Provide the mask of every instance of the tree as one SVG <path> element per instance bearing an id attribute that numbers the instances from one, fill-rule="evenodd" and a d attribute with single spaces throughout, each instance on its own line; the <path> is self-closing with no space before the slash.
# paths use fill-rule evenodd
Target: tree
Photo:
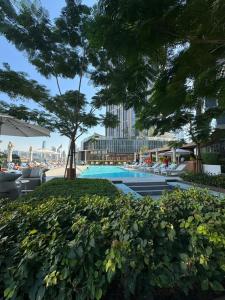
<path id="1" fill-rule="evenodd" d="M 16 72 L 12 70 L 11 69 L 9 65 L 5 63 L 4 65 L 3 63 L 3 68 L 0 68 L 0 92 L 8 94 L 11 98 L 16 99 L 20 98 L 21 99 L 31 99 L 37 102 L 38 102 L 49 97 L 49 92 L 43 85 L 39 85 L 37 81 L 30 79 L 29 79 L 27 74 L 23 72 Z"/>
<path id="2" fill-rule="evenodd" d="M 198 1 L 192 0 L 186 1 L 172 0 L 166 1 L 144 0 L 137 1 L 125 0 L 110 1 L 106 0 L 100 0 L 95 10 L 95 16 L 92 28 L 92 42 L 102 55 L 99 64 L 98 73 L 93 75 L 93 79 L 102 85 L 102 89 L 98 93 L 98 102 L 123 103 L 124 99 L 127 107 L 134 107 L 139 118 L 138 125 L 139 129 L 147 129 L 152 126 L 156 127 L 155 134 L 171 130 L 183 129 L 184 126 L 188 126 L 190 137 L 196 142 L 200 158 L 200 145 L 209 139 L 213 131 L 211 124 L 212 120 L 223 114 L 225 107 L 225 87 L 224 69 L 225 41 L 224 37 L 225 29 L 223 25 L 225 4 L 222 0 L 215 1 L 204 0 Z M 216 99 L 218 106 L 208 110 L 204 107 L 207 99 Z M 104 62 L 106 56 L 109 62 L 108 66 Z M 114 99 L 110 98 L 111 93 L 117 96 Z"/>
<path id="3" fill-rule="evenodd" d="M 91 126 L 97 125 L 97 122 L 102 122 L 107 125 L 113 126 L 114 116 L 108 114 L 103 119 L 103 116 L 97 117 L 94 113 L 93 104 L 90 109 L 85 97 L 81 92 L 83 78 L 89 74 L 89 69 L 92 68 L 89 58 L 91 50 L 87 36 L 86 31 L 90 16 L 90 9 L 78 0 L 66 0 L 66 5 L 62 10 L 60 16 L 52 22 L 49 17 L 47 12 L 40 6 L 31 1 L 21 2 L 15 6 L 14 1 L 2 1 L 0 4 L 0 32 L 21 51 L 25 52 L 30 63 L 35 66 L 38 72 L 47 78 L 54 78 L 58 88 L 58 95 L 47 97 L 43 97 L 38 103 L 49 112 L 49 115 L 45 115 L 47 124 L 51 127 L 56 129 L 62 134 L 70 138 L 70 146 L 67 164 L 69 164 L 69 178 L 73 177 L 72 173 L 72 169 L 75 163 L 75 142 L 80 135 L 87 131 Z M 59 78 L 75 80 L 74 84 L 78 85 L 73 91 L 63 91 Z M 20 107 L 20 110 L 25 108 Z"/>
<path id="4" fill-rule="evenodd" d="M 96 83 L 100 78 L 103 88 L 98 95 L 102 98 L 107 98 L 111 91 L 120 91 L 119 96 L 121 96 L 120 102 L 124 101 L 124 94 L 127 95 L 127 105 L 136 107 L 139 102 L 142 106 L 146 96 L 150 98 L 149 91 L 153 75 L 155 84 L 165 80 L 163 73 L 172 71 L 176 80 L 176 87 L 180 90 L 185 87 L 190 81 L 194 81 L 195 96 L 200 97 L 209 97 L 217 99 L 221 105 L 225 103 L 224 78 L 219 76 L 224 69 L 225 40 L 224 35 L 224 16 L 225 4 L 223 0 L 214 1 L 204 0 L 197 1 L 193 0 L 186 1 L 174 0 L 165 1 L 145 0 L 134 1 L 128 0 L 119 0 L 115 1 L 105 0 L 100 0 L 95 10 L 95 16 L 92 27 L 92 42 L 107 58 L 110 63 L 106 71 L 105 64 L 99 64 L 100 70 L 96 77 Z M 118 78 L 119 75 L 120 80 L 113 80 L 108 84 L 107 78 Z M 132 98 L 132 89 L 133 85 L 136 91 Z M 143 101 L 138 101 L 140 93 Z M 180 101 L 185 100 L 180 97 Z"/>
<path id="5" fill-rule="evenodd" d="M 100 123 L 104 126 L 109 126 L 114 127 L 117 123 L 116 117 L 108 114 L 106 116 L 100 115 L 99 117 L 96 113 L 96 110 L 94 106 L 90 106 L 89 111 L 87 111 L 88 102 L 85 98 L 85 95 L 76 91 L 67 91 L 65 94 L 56 96 L 50 101 L 46 101 L 45 106 L 50 113 L 48 120 L 50 126 L 54 128 L 63 135 L 68 137 L 70 140 L 70 145 L 68 157 L 66 166 L 65 175 L 66 175 L 67 166 L 69 166 L 68 171 L 67 178 L 73 179 L 76 175 L 76 142 L 84 133 L 88 132 L 88 129 Z"/>

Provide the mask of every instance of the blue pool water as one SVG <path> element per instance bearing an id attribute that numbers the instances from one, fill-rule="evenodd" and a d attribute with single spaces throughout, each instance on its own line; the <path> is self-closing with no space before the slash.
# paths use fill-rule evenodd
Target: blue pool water
<path id="1" fill-rule="evenodd" d="M 152 175 L 148 173 L 144 173 L 136 171 L 132 171 L 126 170 L 120 167 L 112 166 L 90 166 L 78 177 L 83 178 L 94 178 L 109 179 L 128 178 L 148 178 L 152 176 Z"/>

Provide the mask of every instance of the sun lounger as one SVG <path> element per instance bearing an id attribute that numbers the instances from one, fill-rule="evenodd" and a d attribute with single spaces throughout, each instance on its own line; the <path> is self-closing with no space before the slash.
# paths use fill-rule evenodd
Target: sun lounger
<path id="1" fill-rule="evenodd" d="M 184 173 L 186 166 L 185 164 L 181 164 L 174 170 L 168 171 L 166 175 L 174 176 L 179 175 L 183 173 Z"/>
<path id="2" fill-rule="evenodd" d="M 167 168 L 160 169 L 162 170 L 160 172 L 162 176 L 163 175 L 165 174 L 166 176 L 173 171 L 176 170 L 177 166 L 175 163 L 170 164 Z"/>
<path id="3" fill-rule="evenodd" d="M 146 168 L 147 171 L 153 172 L 154 170 L 154 169 L 158 168 L 161 164 L 160 162 L 156 162 L 153 166 L 149 167 Z"/>
<path id="4" fill-rule="evenodd" d="M 154 174 L 160 174 L 161 172 L 161 170 L 165 169 L 166 164 L 165 166 L 165 164 L 160 164 L 158 167 L 154 168 Z"/>

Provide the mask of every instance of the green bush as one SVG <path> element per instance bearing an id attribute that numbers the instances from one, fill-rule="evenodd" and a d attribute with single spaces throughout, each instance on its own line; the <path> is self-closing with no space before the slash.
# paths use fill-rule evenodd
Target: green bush
<path id="1" fill-rule="evenodd" d="M 25 199 L 31 199 L 31 201 L 44 199 L 50 196 L 57 197 L 61 196 L 64 197 L 72 197 L 78 199 L 82 196 L 87 195 L 99 195 L 113 197 L 119 193 L 115 186 L 111 184 L 108 180 L 100 179 L 81 179 L 71 180 L 57 179 L 53 179 L 37 188 L 31 193 L 22 198 Z"/>
<path id="2" fill-rule="evenodd" d="M 71 187 L 72 194 L 67 197 L 63 195 L 63 191 L 55 181 L 47 185 L 52 187 L 53 196 L 34 198 L 34 194 L 29 197 L 22 198 L 12 202 L 3 201 L 0 216 L 0 295 L 4 293 L 4 299 L 26 300 L 99 299 L 115 300 L 120 299 L 158 299 L 211 299 L 212 294 L 224 291 L 225 283 L 225 200 L 219 200 L 204 192 L 192 189 L 186 192 L 179 191 L 163 196 L 159 202 L 148 198 L 139 201 L 123 195 L 108 197 L 88 195 L 78 199 L 76 194 Z M 81 182 L 77 185 L 87 184 L 88 180 Z M 99 181 L 100 186 L 107 183 Z"/>
<path id="3" fill-rule="evenodd" d="M 183 180 L 191 182 L 208 186 L 216 187 L 225 189 L 225 176 L 223 175 L 217 175 L 201 174 L 188 173 L 181 175 L 181 176 Z"/>
<path id="4" fill-rule="evenodd" d="M 202 158 L 203 164 L 216 165 L 220 164 L 219 163 L 219 154 L 215 153 L 202 153 Z"/>

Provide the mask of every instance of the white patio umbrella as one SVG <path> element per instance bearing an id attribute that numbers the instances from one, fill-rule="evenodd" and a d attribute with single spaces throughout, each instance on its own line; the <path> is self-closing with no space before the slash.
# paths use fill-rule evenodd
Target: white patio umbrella
<path id="1" fill-rule="evenodd" d="M 35 125 L 30 124 L 20 120 L 8 115 L 2 114 L 0 114 L 0 136 L 3 135 L 13 136 L 28 137 L 33 137 L 48 136 L 50 135 L 50 131 L 48 129 Z"/>
<path id="2" fill-rule="evenodd" d="M 8 163 L 12 162 L 12 157 L 14 145 L 10 142 L 9 141 L 8 148 L 7 157 L 7 161 Z"/>
<path id="3" fill-rule="evenodd" d="M 172 155 L 172 162 L 175 163 L 176 163 L 176 148 L 173 148 L 171 149 L 173 154 Z"/>
<path id="4" fill-rule="evenodd" d="M 182 149 L 177 148 L 179 149 L 176 149 L 176 151 L 173 150 L 167 151 L 163 154 L 167 156 L 169 156 L 173 155 L 174 151 L 176 154 L 177 155 L 190 155 L 191 153 L 191 151 Z"/>
<path id="5" fill-rule="evenodd" d="M 191 151 L 182 149 L 174 149 L 173 147 L 173 149 L 164 153 L 166 157 L 167 156 L 171 156 L 174 158 L 172 159 L 174 163 L 175 161 L 176 163 L 176 158 L 178 155 L 178 164 L 180 160 L 180 158 L 179 160 L 180 156 L 186 156 L 191 154 Z"/>
<path id="6" fill-rule="evenodd" d="M 33 149 L 31 145 L 29 148 L 29 162 L 31 163 L 33 160 Z"/>

